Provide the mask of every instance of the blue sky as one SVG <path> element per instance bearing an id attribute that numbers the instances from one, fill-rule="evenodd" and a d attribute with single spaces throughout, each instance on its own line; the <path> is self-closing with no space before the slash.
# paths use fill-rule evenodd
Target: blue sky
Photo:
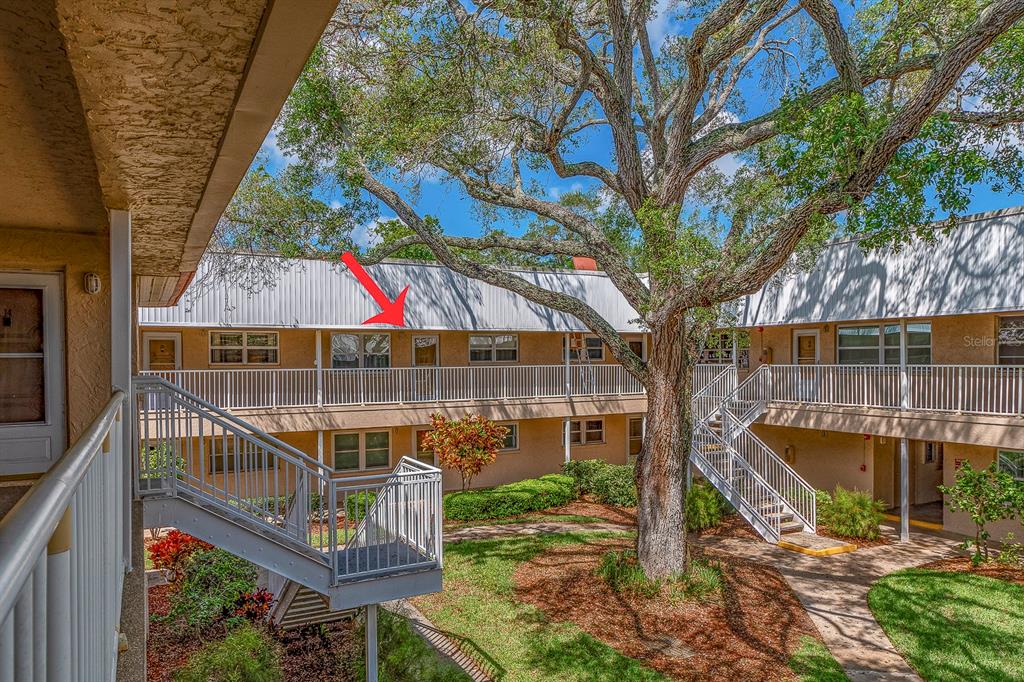
<path id="1" fill-rule="evenodd" d="M 472 236 L 481 233 L 481 223 L 473 210 L 475 202 L 464 194 L 456 183 L 444 181 L 439 177 L 424 179 L 415 206 L 421 213 L 438 217 L 445 231 L 450 234 Z M 659 0 L 656 14 L 648 26 L 655 52 L 674 31 L 689 29 L 690 23 L 675 0 Z M 587 179 L 560 179 L 552 172 L 533 173 L 531 178 L 548 198 L 557 199 L 561 194 L 595 187 L 600 183 Z M 992 192 L 987 186 L 979 185 L 974 188 L 973 197 L 968 212 L 972 213 L 992 210 L 1024 204 L 1024 194 L 1016 193 L 1007 194 Z M 569 160 L 592 159 L 612 166 L 610 137 L 605 129 L 591 129 L 585 144 L 573 153 L 567 154 Z M 744 118 L 762 113 L 763 108 L 774 107 L 777 100 L 777 93 L 761 93 L 759 82 L 751 78 L 741 84 L 749 109 Z M 263 155 L 271 172 L 275 172 L 284 166 L 288 161 L 276 144 L 273 130 L 263 145 Z M 524 224 L 505 216 L 495 225 L 513 234 L 518 233 Z M 731 174 L 740 162 L 735 157 L 727 157 L 718 161 L 719 170 Z M 366 245 L 369 226 L 360 226 L 354 235 L 357 242 Z M 851 9 L 843 3 L 841 10 L 844 20 L 848 21 Z M 380 212 L 383 219 L 394 218 L 386 208 Z"/>

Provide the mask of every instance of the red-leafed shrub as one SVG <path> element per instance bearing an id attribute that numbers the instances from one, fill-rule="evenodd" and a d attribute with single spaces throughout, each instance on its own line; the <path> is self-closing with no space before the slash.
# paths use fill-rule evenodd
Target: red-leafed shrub
<path id="1" fill-rule="evenodd" d="M 196 551 L 212 549 L 212 545 L 190 535 L 177 530 L 170 530 L 167 535 L 149 546 L 150 558 L 156 568 L 169 569 L 173 574 L 172 579 L 181 575 L 186 561 Z"/>
<path id="2" fill-rule="evenodd" d="M 262 624 L 267 620 L 274 597 L 266 588 L 260 588 L 254 591 L 244 592 L 239 595 L 231 615 L 236 618 L 243 618 L 255 624 Z"/>

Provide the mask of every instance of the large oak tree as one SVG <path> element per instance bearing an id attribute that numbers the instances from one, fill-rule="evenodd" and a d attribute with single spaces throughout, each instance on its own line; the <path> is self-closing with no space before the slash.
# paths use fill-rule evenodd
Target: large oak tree
<path id="1" fill-rule="evenodd" d="M 656 9 L 643 0 L 494 0 L 473 4 L 456 0 L 343 2 L 287 104 L 278 128 L 278 141 L 293 163 L 277 178 L 257 167 L 222 222 L 222 240 L 227 246 L 299 254 L 333 254 L 352 246 L 351 227 L 383 205 L 397 217 L 367 259 L 421 250 L 463 275 L 514 291 L 532 301 L 575 315 L 648 390 L 647 435 L 637 468 L 640 561 L 651 577 L 686 571 L 685 476 L 691 443 L 691 369 L 723 303 L 756 291 L 788 263 L 841 232 L 865 235 L 865 244 L 894 246 L 956 223 L 926 224 L 937 209 L 951 216 L 963 211 L 979 182 L 1019 190 L 1022 165 L 1018 134 L 1024 118 L 1024 0 L 879 0 L 850 7 L 825 0 L 704 0 Z M 531 284 L 499 264 L 510 259 L 556 263 L 574 255 L 595 258 L 653 338 L 646 361 L 634 354 L 613 327 L 583 300 Z M 446 215 L 429 215 L 419 208 L 422 182 L 446 182 L 475 203 L 482 225 L 477 237 L 446 233 Z M 579 192 L 554 200 L 545 185 L 551 176 L 579 182 Z M 739 171 L 723 173 L 723 160 L 739 159 Z"/>

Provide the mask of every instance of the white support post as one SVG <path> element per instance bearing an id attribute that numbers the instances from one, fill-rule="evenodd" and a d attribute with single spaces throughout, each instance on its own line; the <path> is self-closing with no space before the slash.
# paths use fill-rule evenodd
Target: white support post
<path id="1" fill-rule="evenodd" d="M 909 467 L 908 440 L 902 437 L 900 440 L 900 542 L 908 542 L 910 538 L 909 521 Z"/>
<path id="2" fill-rule="evenodd" d="M 570 419 L 567 417 L 563 419 L 563 435 L 564 455 L 565 463 L 571 462 L 570 424 Z"/>
<path id="3" fill-rule="evenodd" d="M 564 339 L 564 350 L 563 354 L 565 381 L 566 400 L 571 399 L 572 394 L 571 385 L 570 362 L 569 363 L 570 353 L 570 334 L 565 332 Z"/>
<path id="4" fill-rule="evenodd" d="M 122 390 L 128 397 L 127 417 L 120 420 L 121 442 L 128 446 L 123 448 L 122 475 L 122 559 L 126 568 L 131 569 L 131 505 L 134 488 L 134 474 L 136 463 L 133 429 L 135 422 L 131 379 L 133 367 L 133 279 L 131 267 L 131 215 L 129 211 L 111 210 L 109 214 L 111 335 L 111 384 L 114 390 Z"/>
<path id="5" fill-rule="evenodd" d="M 323 378 L 322 345 L 322 332 L 318 329 L 316 332 L 315 342 L 316 356 L 314 364 L 316 372 L 316 381 L 317 407 L 323 407 Z"/>
<path id="6" fill-rule="evenodd" d="M 378 678 L 378 668 L 377 620 L 378 604 L 370 604 L 366 606 L 366 622 L 365 626 L 366 636 L 366 678 L 367 682 L 377 682 Z"/>
<path id="7" fill-rule="evenodd" d="M 900 405 L 902 410 L 909 410 L 909 382 L 907 364 L 907 338 L 906 321 L 901 319 L 900 324 Z"/>

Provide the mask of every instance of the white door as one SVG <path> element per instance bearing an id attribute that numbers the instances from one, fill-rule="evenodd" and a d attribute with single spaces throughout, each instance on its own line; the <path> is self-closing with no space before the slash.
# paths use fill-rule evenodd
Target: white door
<path id="1" fill-rule="evenodd" d="M 0 272 L 0 475 L 41 472 L 46 470 L 66 449 L 62 275 L 54 274 Z"/>
<path id="2" fill-rule="evenodd" d="M 437 400 L 437 372 L 434 368 L 439 367 L 439 337 L 435 335 L 418 335 L 412 337 L 412 353 L 414 370 L 414 394 L 416 400 Z"/>

